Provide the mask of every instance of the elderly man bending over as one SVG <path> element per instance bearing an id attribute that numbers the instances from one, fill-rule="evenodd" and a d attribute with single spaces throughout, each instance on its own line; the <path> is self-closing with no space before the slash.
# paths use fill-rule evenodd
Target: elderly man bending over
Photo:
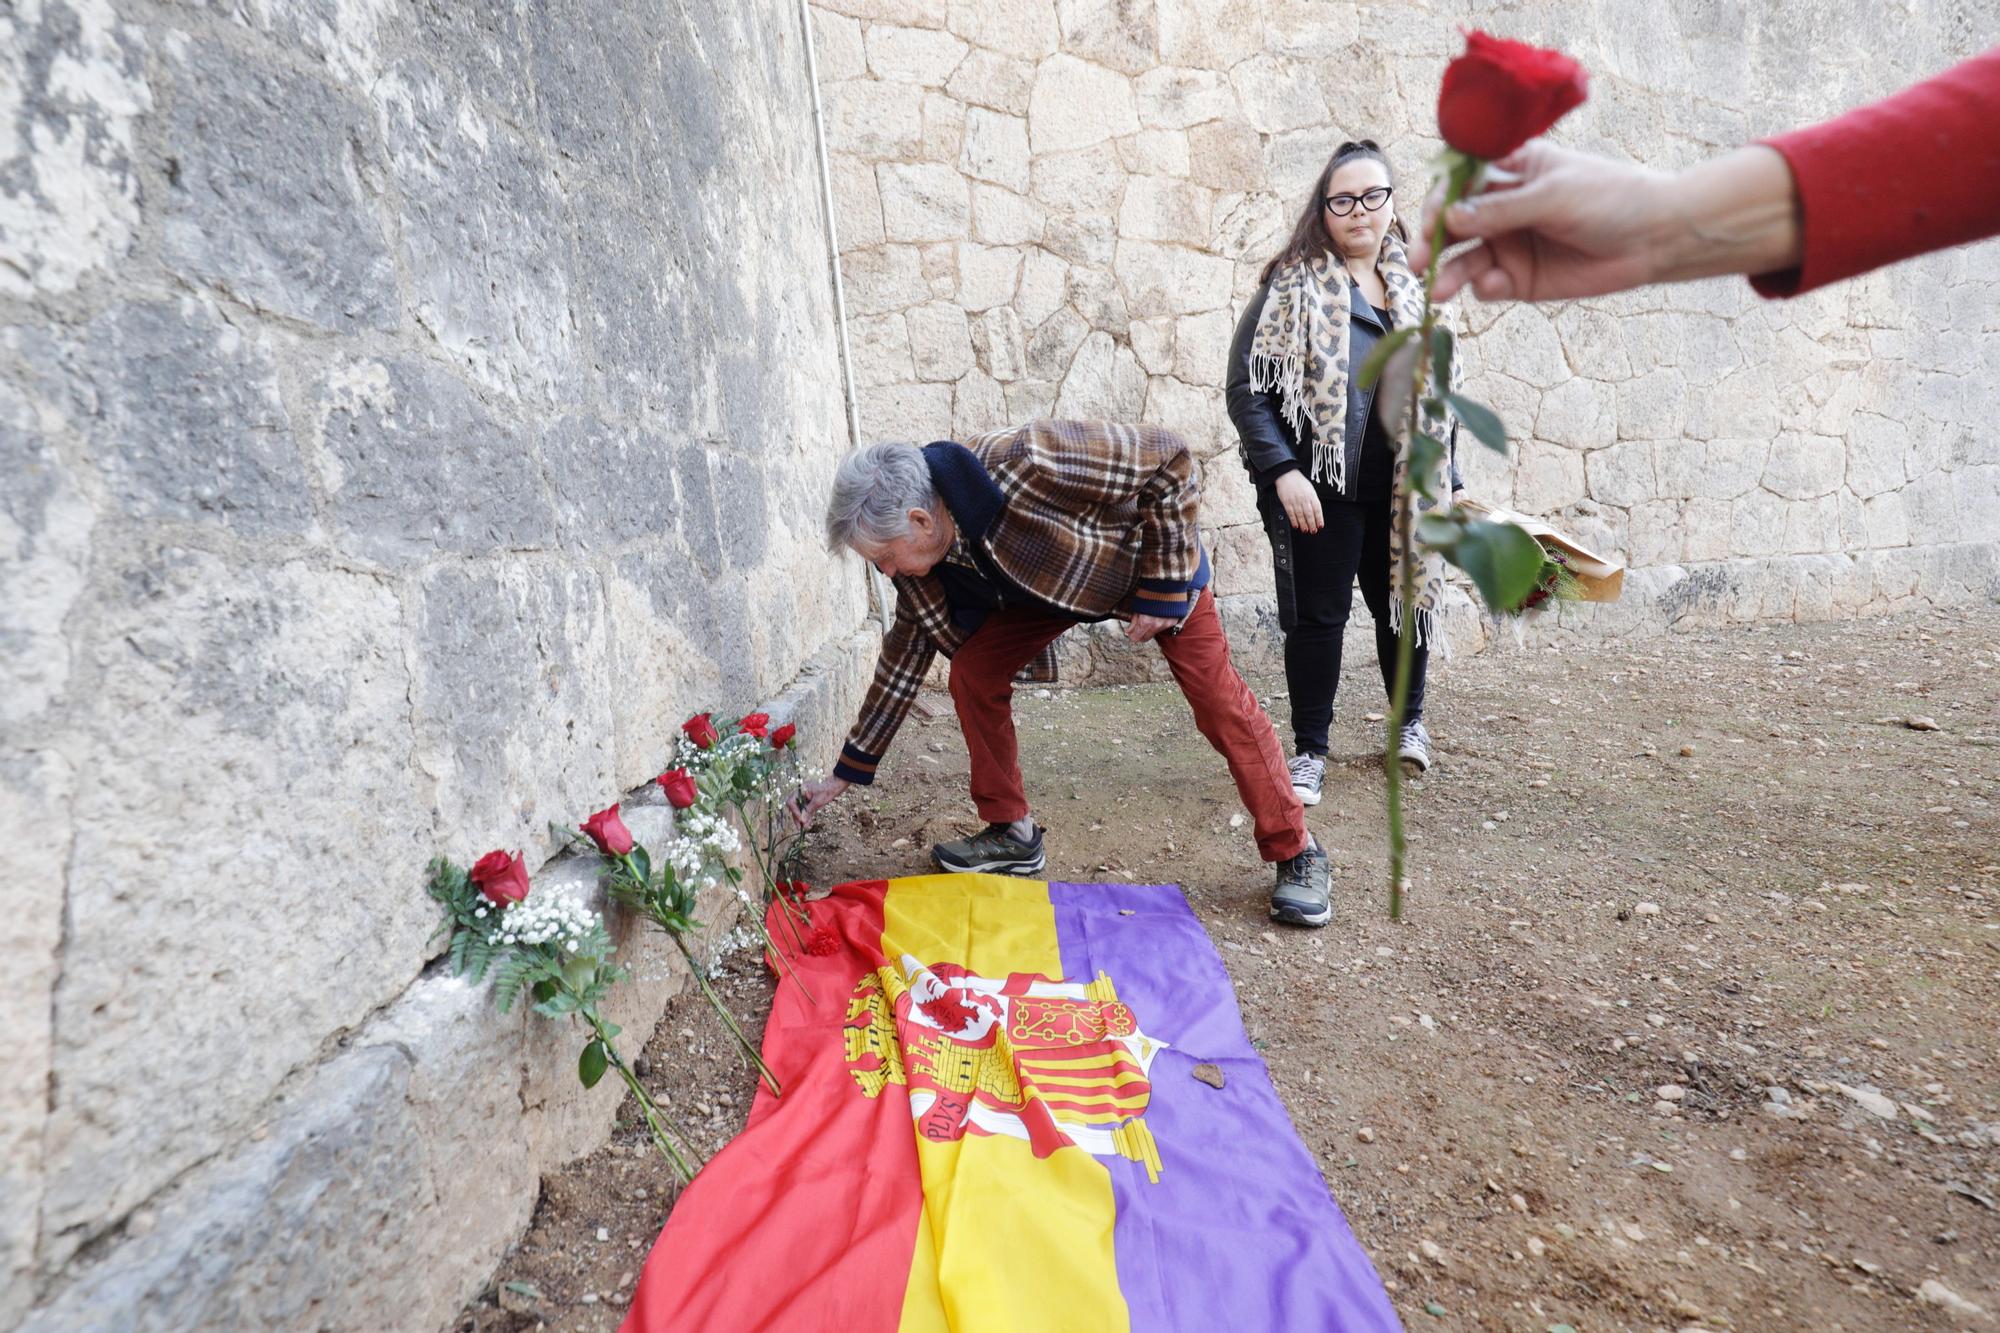
<path id="1" fill-rule="evenodd" d="M 1272 725 L 1230 660 L 1196 526 L 1199 493 L 1193 457 L 1177 434 L 1146 425 L 1045 421 L 959 443 L 879 444 L 849 454 L 838 468 L 826 517 L 831 548 L 851 547 L 895 582 L 898 601 L 871 687 L 830 778 L 806 785 L 794 810 L 802 824 L 854 783 L 870 784 L 937 651 L 950 657 L 950 689 L 970 756 L 972 798 L 987 827 L 975 836 L 934 846 L 933 858 L 946 871 L 1034 874 L 1045 865 L 1044 830 L 1033 821 L 1024 791 L 1011 706 L 1013 680 L 1031 662 L 1033 679 L 1053 679 L 1053 642 L 1072 625 L 1114 618 L 1128 622 L 1128 639 L 1158 642 L 1204 736 L 1223 755 L 1254 824 L 1260 855 L 1277 866 L 1270 914 L 1280 922 L 1319 927 L 1332 918 L 1327 858 L 1309 833 Z"/>

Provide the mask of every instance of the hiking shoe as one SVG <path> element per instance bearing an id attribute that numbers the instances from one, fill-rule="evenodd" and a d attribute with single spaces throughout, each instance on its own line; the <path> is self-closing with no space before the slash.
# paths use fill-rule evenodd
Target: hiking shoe
<path id="1" fill-rule="evenodd" d="M 1327 854 L 1315 843 L 1310 843 L 1306 849 L 1292 858 L 1276 865 L 1276 884 L 1271 901 L 1271 919 L 1285 924 L 1314 927 L 1325 926 L 1334 916 L 1330 893 L 1330 868 Z"/>
<path id="2" fill-rule="evenodd" d="M 995 823 L 974 836 L 933 845 L 933 860 L 943 870 L 960 873 L 994 873 L 1021 876 L 1040 872 L 1045 867 L 1044 828 L 1036 826 L 1031 839 L 1024 841 L 1013 834 L 1009 825 Z"/>
<path id="3" fill-rule="evenodd" d="M 1422 720 L 1413 720 L 1403 725 L 1397 757 L 1404 766 L 1406 774 L 1416 776 L 1428 771 L 1432 763 L 1431 740 Z"/>
<path id="4" fill-rule="evenodd" d="M 1316 805 L 1321 802 L 1325 768 L 1325 757 L 1309 754 L 1299 754 L 1289 761 L 1288 766 L 1293 790 L 1304 806 Z"/>

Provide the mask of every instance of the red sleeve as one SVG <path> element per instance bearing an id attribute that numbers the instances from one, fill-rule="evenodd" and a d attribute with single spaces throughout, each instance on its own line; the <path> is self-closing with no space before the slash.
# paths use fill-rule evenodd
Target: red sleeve
<path id="1" fill-rule="evenodd" d="M 1786 158 L 1800 201 L 1803 251 L 1801 266 L 1751 279 L 1755 290 L 1767 297 L 1796 295 L 1906 258 L 2000 233 L 2000 46 L 1926 81 L 1833 120 L 1763 141 Z"/>

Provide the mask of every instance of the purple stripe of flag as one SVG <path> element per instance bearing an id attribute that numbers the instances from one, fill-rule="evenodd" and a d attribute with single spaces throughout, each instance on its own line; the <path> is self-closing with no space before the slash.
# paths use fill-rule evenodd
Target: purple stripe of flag
<path id="1" fill-rule="evenodd" d="M 1383 1287 L 1282 1106 L 1260 1057 L 1247 1039 L 1224 966 L 1178 887 L 1051 883 L 1064 976 L 1078 982 L 1106 972 L 1146 1033 L 1169 1044 L 1152 1065 L 1153 1094 L 1145 1117 L 1163 1161 L 1161 1180 L 1150 1184 L 1142 1164 L 1108 1157 L 1116 1206 L 1114 1255 L 1134 1330 L 1282 1329 L 1371 1333 L 1402 1328 Z M 1212 1062 L 1225 1072 L 1219 1091 L 1192 1077 L 1193 1065 Z"/>

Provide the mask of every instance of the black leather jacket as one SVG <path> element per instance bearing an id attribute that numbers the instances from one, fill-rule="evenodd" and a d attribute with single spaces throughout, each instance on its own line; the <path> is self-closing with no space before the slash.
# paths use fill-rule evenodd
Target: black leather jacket
<path id="1" fill-rule="evenodd" d="M 1305 422 L 1303 438 L 1293 433 L 1281 409 L 1280 395 L 1274 390 L 1259 392 L 1252 390 L 1249 369 L 1250 351 L 1257 323 L 1268 297 L 1269 283 L 1263 284 L 1245 307 L 1232 340 L 1225 393 L 1228 411 L 1238 433 L 1241 458 L 1259 489 L 1270 486 L 1281 474 L 1295 469 L 1307 471 L 1313 440 L 1311 422 Z M 1374 402 L 1374 388 L 1364 390 L 1350 377 L 1346 416 L 1345 473 L 1351 488 L 1359 474 L 1359 461 Z M 1355 284 L 1350 281 L 1350 368 L 1357 371 L 1386 330 Z M 1447 442 L 1452 448 L 1450 479 L 1454 491 L 1463 485 L 1455 462 L 1456 426 Z"/>

